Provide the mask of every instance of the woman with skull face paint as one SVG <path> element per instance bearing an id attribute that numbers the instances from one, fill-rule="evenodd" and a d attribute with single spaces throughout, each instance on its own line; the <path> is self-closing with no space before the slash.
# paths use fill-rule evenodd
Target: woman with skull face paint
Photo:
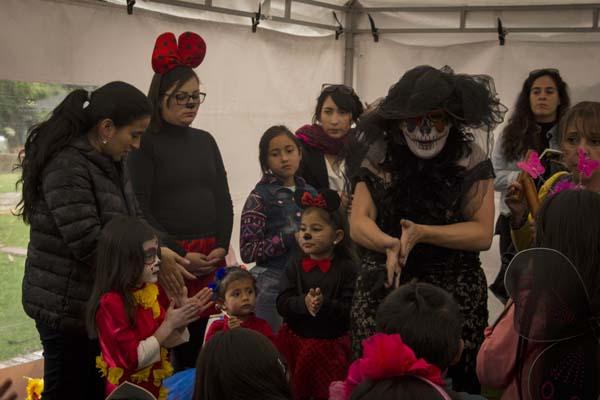
<path id="1" fill-rule="evenodd" d="M 214 281 L 214 271 L 225 264 L 224 260 L 229 246 L 233 221 L 233 208 L 225 168 L 217 143 L 210 133 L 190 127 L 207 95 L 200 87 L 200 81 L 193 69 L 203 61 L 206 51 L 206 44 L 200 36 L 190 32 L 184 32 L 176 42 L 173 33 L 164 33 L 157 38 L 152 58 L 152 65 L 155 72 L 148 95 L 153 107 L 153 112 L 148 134 L 141 143 L 140 149 L 129 157 L 129 165 L 136 194 L 145 217 L 155 229 L 161 232 L 161 237 L 170 248 L 189 261 L 185 273 L 187 289 L 191 296 Z M 213 308 L 206 311 L 202 318 L 190 325 L 191 341 L 173 350 L 174 367 L 178 370 L 194 367 L 201 345 L 209 315 L 216 312 Z"/>
<path id="2" fill-rule="evenodd" d="M 496 97 L 491 78 L 484 76 L 457 75 L 448 67 L 439 70 L 429 66 L 420 66 L 409 71 L 394 85 L 375 109 L 364 115 L 359 128 L 364 131 L 364 139 L 371 146 L 358 175 L 354 198 L 350 233 L 355 242 L 367 249 L 357 281 L 351 315 L 352 340 L 355 356 L 360 356 L 360 341 L 374 333 L 376 308 L 393 287 L 414 279 L 439 286 L 454 294 L 464 318 L 462 337 L 466 345 L 461 361 L 449 371 L 455 390 L 478 394 L 480 389 L 475 372 L 475 359 L 487 321 L 487 288 L 484 274 L 480 266 L 479 251 L 489 249 L 492 240 L 494 211 L 493 194 L 493 169 L 485 148 L 478 145 L 476 139 L 487 141 L 494 127 L 503 120 L 504 108 Z"/>

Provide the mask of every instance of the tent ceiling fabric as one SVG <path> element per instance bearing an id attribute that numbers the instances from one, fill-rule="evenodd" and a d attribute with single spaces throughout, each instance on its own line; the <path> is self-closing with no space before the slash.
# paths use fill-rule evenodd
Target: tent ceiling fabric
<path id="1" fill-rule="evenodd" d="M 435 7 L 440 6 L 445 7 L 450 6 L 454 7 L 469 6 L 496 6 L 527 5 L 563 5 L 568 3 L 569 5 L 582 4 L 593 4 L 598 3 L 598 0 L 510 0 L 505 0 L 501 1 L 495 0 L 469 0 L 465 1 L 455 0 L 372 0 L 361 0 L 360 3 L 366 7 L 383 7 L 396 6 L 400 7 L 404 6 Z"/>
<path id="2" fill-rule="evenodd" d="M 370 27 L 364 8 L 368 10 L 381 34 L 390 40 L 411 45 L 440 46 L 452 44 L 498 40 L 495 31 L 497 18 L 501 18 L 509 34 L 507 40 L 518 41 L 600 41 L 600 33 L 597 25 L 599 5 L 598 0 L 570 0 L 567 5 L 564 0 L 468 0 L 464 1 L 442 0 L 358 0 L 353 6 L 355 21 L 354 34 L 371 34 Z M 348 0 L 290 0 L 289 14 L 286 14 L 286 0 L 137 0 L 133 14 L 142 10 L 189 19 L 196 19 L 251 26 L 251 19 L 258 11 L 260 2 L 262 18 L 258 29 L 267 29 L 294 35 L 314 37 L 334 35 L 337 24 L 333 14 L 334 10 L 343 27 L 348 31 L 346 14 Z M 96 0 L 123 7 L 126 0 Z M 400 7 L 411 8 L 416 10 L 389 10 Z M 460 8 L 475 7 L 462 14 Z M 377 8 L 387 8 L 379 12 Z"/>

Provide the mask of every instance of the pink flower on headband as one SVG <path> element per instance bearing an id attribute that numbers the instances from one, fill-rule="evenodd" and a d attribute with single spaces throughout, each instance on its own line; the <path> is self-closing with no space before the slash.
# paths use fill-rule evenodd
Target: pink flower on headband
<path id="1" fill-rule="evenodd" d="M 522 161 L 517 163 L 518 168 L 519 168 L 527 173 L 534 179 L 535 179 L 544 174 L 545 170 L 544 166 L 542 165 L 537 152 L 535 151 L 530 152 L 527 161 Z"/>
<path id="2" fill-rule="evenodd" d="M 586 155 L 584 150 L 580 147 L 577 151 L 579 155 L 577 168 L 580 173 L 587 178 L 589 178 L 592 176 L 596 169 L 600 168 L 600 161 L 591 159 Z"/>
<path id="3" fill-rule="evenodd" d="M 379 380 L 404 375 L 419 376 L 439 385 L 444 385 L 440 369 L 421 358 L 417 359 L 412 349 L 403 342 L 399 334 L 390 335 L 381 333 L 377 333 L 363 341 L 363 357 L 351 364 L 345 383 L 345 394 L 348 399 L 356 386 L 366 379 Z"/>

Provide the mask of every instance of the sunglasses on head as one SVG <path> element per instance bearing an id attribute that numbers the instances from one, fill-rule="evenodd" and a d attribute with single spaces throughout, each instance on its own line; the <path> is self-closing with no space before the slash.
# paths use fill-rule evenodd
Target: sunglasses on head
<path id="1" fill-rule="evenodd" d="M 324 93 L 328 93 L 339 92 L 343 94 L 346 94 L 351 95 L 355 93 L 353 88 L 349 86 L 341 84 L 334 84 L 324 83 L 321 88 L 321 92 Z"/>
<path id="2" fill-rule="evenodd" d="M 422 126 L 425 121 L 429 121 L 429 122 L 439 133 L 445 129 L 447 122 L 447 116 L 445 112 L 441 110 L 435 110 L 420 116 L 407 118 L 405 120 L 406 126 L 409 131 L 413 131 L 417 126 Z"/>

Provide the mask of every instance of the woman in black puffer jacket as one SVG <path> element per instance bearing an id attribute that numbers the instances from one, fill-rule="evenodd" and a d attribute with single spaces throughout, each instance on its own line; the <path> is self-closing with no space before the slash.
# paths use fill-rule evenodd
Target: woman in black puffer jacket
<path id="1" fill-rule="evenodd" d="M 20 157 L 22 173 L 23 195 L 19 210 L 25 222 L 30 225 L 30 236 L 23 282 L 23 305 L 27 314 L 35 320 L 44 351 L 44 399 L 102 399 L 104 393 L 102 381 L 95 369 L 95 358 L 99 353 L 96 342 L 88 339 L 84 323 L 84 311 L 92 286 L 97 238 L 103 226 L 114 216 L 123 215 L 139 216 L 140 212 L 124 166 L 124 160 L 128 152 L 139 147 L 140 138 L 149 124 L 151 108 L 146 96 L 136 88 L 124 82 L 111 82 L 90 93 L 82 89 L 71 92 L 52 113 L 48 120 L 32 128 Z M 172 271 L 171 279 L 177 275 L 177 256 L 168 250 L 163 255 L 167 270 Z"/>

